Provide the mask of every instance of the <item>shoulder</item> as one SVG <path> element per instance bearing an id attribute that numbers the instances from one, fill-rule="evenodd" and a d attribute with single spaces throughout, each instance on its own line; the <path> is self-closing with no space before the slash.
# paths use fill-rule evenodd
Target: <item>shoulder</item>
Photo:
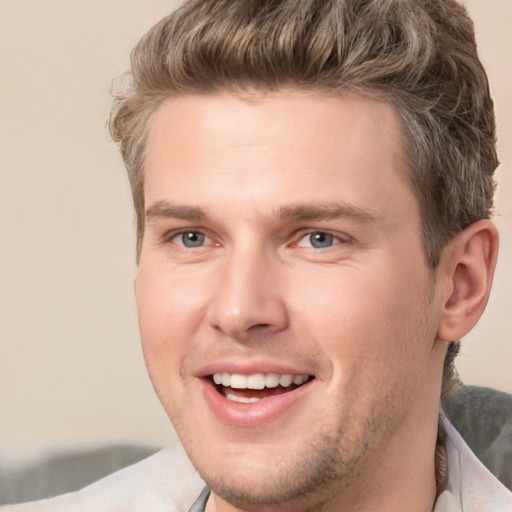
<path id="1" fill-rule="evenodd" d="M 456 430 L 443 415 L 443 424 L 447 434 L 447 444 L 449 475 L 449 480 L 447 488 L 440 496 L 436 505 L 435 512 L 512 512 L 512 493 L 486 468 L 470 449 Z"/>
<path id="2" fill-rule="evenodd" d="M 443 402 L 443 409 L 450 422 L 465 441 L 471 450 L 486 467 L 508 488 L 512 490 L 512 395 L 504 392 L 489 388 L 477 386 L 464 386 L 454 393 Z"/>
<path id="3" fill-rule="evenodd" d="M 93 510 L 97 512 L 138 512 L 142 510 L 150 510 L 154 512 L 186 512 L 197 497 L 204 485 L 191 464 L 182 448 L 178 447 L 165 449 L 140 462 L 116 472 L 78 491 L 53 498 L 24 504 L 0 507 L 0 512 L 84 512 Z"/>

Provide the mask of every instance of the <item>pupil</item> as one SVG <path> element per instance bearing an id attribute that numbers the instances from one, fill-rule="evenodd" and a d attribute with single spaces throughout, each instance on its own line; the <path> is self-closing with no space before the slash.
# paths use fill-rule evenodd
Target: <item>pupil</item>
<path id="1" fill-rule="evenodd" d="M 200 246 L 203 244 L 204 240 L 204 235 L 194 232 L 188 232 L 183 235 L 183 242 L 186 247 L 195 247 Z"/>
<path id="2" fill-rule="evenodd" d="M 311 241 L 311 245 L 316 248 L 323 248 L 331 246 L 333 242 L 333 238 L 331 235 L 324 233 L 316 233 L 312 234 L 310 239 Z"/>

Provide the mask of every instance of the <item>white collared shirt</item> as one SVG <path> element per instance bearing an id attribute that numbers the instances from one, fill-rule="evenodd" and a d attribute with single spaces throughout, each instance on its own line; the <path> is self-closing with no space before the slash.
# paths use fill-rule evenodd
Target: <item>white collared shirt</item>
<path id="1" fill-rule="evenodd" d="M 476 457 L 459 434 L 446 418 L 442 415 L 443 422 L 447 435 L 448 466 L 449 470 L 448 484 L 446 489 L 438 498 L 433 512 L 512 512 L 512 494 Z"/>
<path id="2" fill-rule="evenodd" d="M 118 471 L 78 491 L 53 498 L 24 504 L 1 506 L 0 512 L 138 512 L 142 511 L 161 512 L 187 512 L 205 486 L 189 461 L 181 446 L 164 450 L 136 464 Z M 446 418 L 442 418 L 447 434 L 447 444 L 449 475 L 447 489 L 439 496 L 433 512 L 512 512 L 512 493 L 498 481 L 476 457 Z"/>

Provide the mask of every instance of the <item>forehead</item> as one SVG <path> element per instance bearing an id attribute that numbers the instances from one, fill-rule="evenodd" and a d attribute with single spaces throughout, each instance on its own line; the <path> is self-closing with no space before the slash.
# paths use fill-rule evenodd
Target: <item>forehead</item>
<path id="1" fill-rule="evenodd" d="M 316 92 L 282 91 L 246 98 L 228 94 L 182 96 L 169 100 L 157 110 L 149 131 L 146 150 L 146 207 L 159 200 L 179 200 L 195 206 L 199 202 L 215 204 L 215 198 L 238 202 L 240 206 L 270 206 L 269 197 L 278 206 L 315 201 L 332 203 L 341 200 L 366 208 L 372 204 L 388 208 L 386 202 L 393 198 L 397 185 L 405 186 L 401 141 L 401 125 L 395 109 L 389 103 L 349 96 L 335 97 Z"/>
<path id="2" fill-rule="evenodd" d="M 234 142 L 238 139 L 249 144 L 273 143 L 278 137 L 282 144 L 308 139 L 312 135 L 320 135 L 327 146 L 341 137 L 365 135 L 370 138 L 385 142 L 396 151 L 397 158 L 401 155 L 402 126 L 400 118 L 396 110 L 390 103 L 352 95 L 333 95 L 314 90 L 281 90 L 276 92 L 257 91 L 235 94 L 224 92 L 203 95 L 195 94 L 177 96 L 169 99 L 156 110 L 149 130 L 148 143 L 150 147 L 162 137 L 172 137 L 176 143 L 191 146 L 194 142 L 206 147 L 209 143 L 216 148 L 225 142 Z M 226 136 L 232 137 L 227 141 Z"/>

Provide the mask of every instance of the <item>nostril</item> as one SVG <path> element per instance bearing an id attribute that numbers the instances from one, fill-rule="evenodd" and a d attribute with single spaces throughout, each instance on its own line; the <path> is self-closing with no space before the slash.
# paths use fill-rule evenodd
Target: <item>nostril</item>
<path id="1" fill-rule="evenodd" d="M 270 324 L 260 323 L 261 324 L 256 324 L 250 327 L 250 330 L 262 330 L 271 328 L 271 326 Z"/>

